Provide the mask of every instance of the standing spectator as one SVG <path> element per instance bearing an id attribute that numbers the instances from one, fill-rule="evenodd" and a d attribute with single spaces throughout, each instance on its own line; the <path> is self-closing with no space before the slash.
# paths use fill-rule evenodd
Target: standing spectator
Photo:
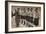
<path id="1" fill-rule="evenodd" d="M 38 25 L 39 21 L 39 17 L 38 8 L 34 8 L 33 11 L 33 17 L 34 19 L 33 20 L 35 25 L 38 26 L 39 24 Z"/>

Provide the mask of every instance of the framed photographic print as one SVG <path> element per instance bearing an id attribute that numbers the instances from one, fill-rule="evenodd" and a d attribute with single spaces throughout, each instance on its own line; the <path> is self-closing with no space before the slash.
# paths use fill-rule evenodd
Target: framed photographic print
<path id="1" fill-rule="evenodd" d="M 18 32 L 30 32 L 41 31 L 45 31 L 45 3 L 41 2 L 30 2 L 18 1 L 5 1 L 5 32 L 8 33 L 8 32 L 11 33 L 15 32 L 13 33 Z"/>

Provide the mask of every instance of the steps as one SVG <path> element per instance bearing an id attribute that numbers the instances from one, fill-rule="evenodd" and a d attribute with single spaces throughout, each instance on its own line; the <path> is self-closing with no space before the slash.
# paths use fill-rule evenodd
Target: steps
<path id="1" fill-rule="evenodd" d="M 31 23 L 24 19 L 20 19 L 20 25 L 19 23 L 20 27 L 34 27 L 36 26 L 32 23 Z M 23 22 L 22 23 L 22 21 L 23 21 Z"/>

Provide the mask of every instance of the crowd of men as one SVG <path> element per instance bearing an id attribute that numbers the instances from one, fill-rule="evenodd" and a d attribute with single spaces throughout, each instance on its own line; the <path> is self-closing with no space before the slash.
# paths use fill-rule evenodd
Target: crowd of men
<path id="1" fill-rule="evenodd" d="M 38 7 L 31 8 L 33 7 L 29 8 L 26 8 L 22 7 L 24 8 L 14 8 L 14 10 L 12 10 L 12 18 L 13 18 L 15 19 L 12 21 L 15 21 L 16 25 L 16 27 L 19 27 L 19 23 L 21 20 L 19 19 L 24 19 L 29 22 L 34 24 L 36 26 L 40 25 L 39 24 L 40 12 L 40 8 Z M 16 18 L 14 18 L 14 17 L 15 17 Z M 25 24 L 25 23 L 24 22 L 24 24 Z M 20 25 L 21 25 L 21 24 L 20 23 Z"/>

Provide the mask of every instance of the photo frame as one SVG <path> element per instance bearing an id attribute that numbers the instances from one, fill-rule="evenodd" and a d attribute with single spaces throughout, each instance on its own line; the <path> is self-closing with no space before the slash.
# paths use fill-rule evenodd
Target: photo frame
<path id="1" fill-rule="evenodd" d="M 5 31 L 6 33 L 10 33 L 23 32 L 34 32 L 41 31 L 45 31 L 45 3 L 41 2 L 30 2 L 18 1 L 5 1 Z"/>

